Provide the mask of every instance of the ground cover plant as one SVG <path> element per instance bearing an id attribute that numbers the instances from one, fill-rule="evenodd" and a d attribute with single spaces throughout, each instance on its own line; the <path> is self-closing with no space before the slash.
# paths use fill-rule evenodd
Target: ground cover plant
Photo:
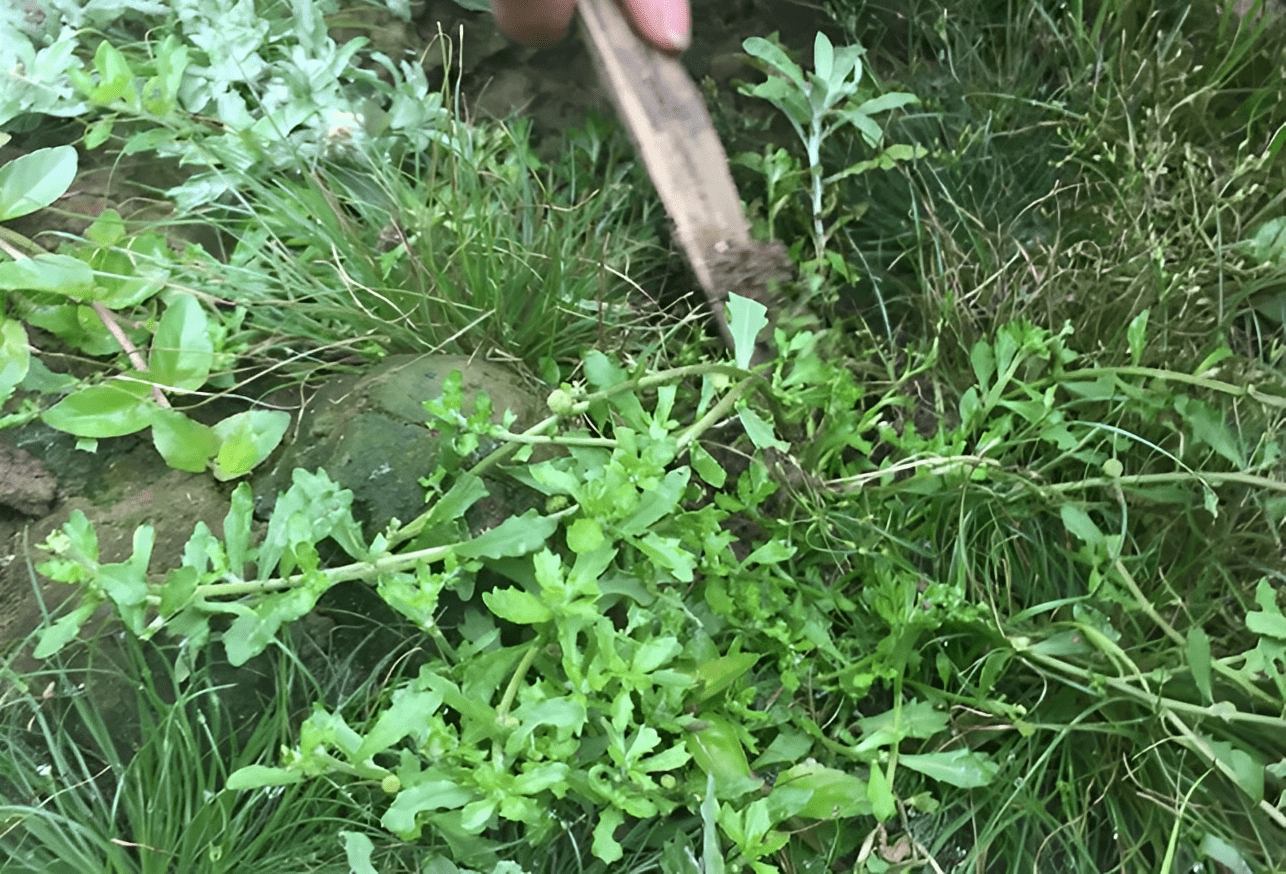
<path id="1" fill-rule="evenodd" d="M 289 367 L 338 347 L 371 356 L 397 349 L 474 351 L 514 362 L 546 396 L 547 417 L 527 428 L 468 401 L 458 380 L 424 409 L 443 446 L 420 516 L 366 531 L 326 470 L 299 471 L 262 526 L 247 482 L 232 488 L 221 537 L 197 524 L 177 566 L 148 570 L 152 534 L 140 528 L 129 561 L 102 563 L 95 529 L 78 515 L 48 541 L 44 575 L 80 587 L 81 607 L 41 631 L 35 649 L 52 667 L 18 684 L 38 693 L 6 699 L 4 738 L 22 752 L 0 776 L 0 870 L 151 870 L 187 853 L 211 871 L 280 864 L 264 834 L 286 828 L 311 870 L 403 871 L 1274 871 L 1286 848 L 1286 620 L 1283 616 L 1282 325 L 1286 39 L 1266 10 L 932 3 L 903 8 L 896 31 L 837 7 L 833 33 L 796 48 L 753 34 L 745 53 L 764 67 L 737 91 L 784 114 L 785 138 L 733 156 L 753 219 L 789 243 L 801 271 L 775 321 L 776 361 L 748 369 L 763 307 L 732 300 L 733 351 L 646 302 L 656 271 L 657 208 L 644 202 L 619 132 L 581 131 L 558 162 L 538 159 L 523 125 L 468 124 L 407 65 L 371 58 L 394 82 L 361 72 L 362 46 L 334 46 L 310 3 L 263 9 L 237 77 L 205 71 L 209 21 L 177 3 L 159 30 L 101 44 L 51 28 L 33 59 L 86 71 L 15 99 L 26 135 L 52 130 L 49 114 L 82 119 L 85 143 L 186 155 L 203 169 L 172 192 L 178 222 L 199 214 L 231 238 L 226 261 L 105 220 L 49 253 L 6 235 L 6 386 L 22 393 L 8 421 L 38 416 L 65 428 L 68 401 L 116 382 L 140 387 L 114 406 L 71 403 L 89 428 L 150 428 L 162 457 L 187 401 L 242 385 L 242 370 Z M 105 605 L 122 621 L 138 673 L 155 644 L 186 692 L 144 690 L 141 748 L 121 751 L 86 712 L 92 743 L 76 745 L 39 696 L 84 621 Z M 357 684 L 308 680 L 301 623 L 321 598 L 346 586 L 370 592 L 392 611 L 379 630 L 393 654 Z M 266 658 L 281 671 L 275 707 L 233 753 L 201 718 L 206 657 L 239 665 Z M 191 807 L 191 823 L 226 816 L 249 845 L 234 861 L 169 819 L 153 825 L 136 810 L 134 774 Z M 64 152 L 37 153 L 0 182 L 0 213 L 51 202 L 67 184 Z M 239 480 L 279 439 L 260 426 L 238 436 L 214 432 L 190 466 Z M 29 339 L 49 336 L 101 364 L 86 388 L 49 373 Z M 469 514 L 499 473 L 529 490 L 528 508 L 483 526 Z M 349 118 L 340 94 L 387 112 Z M 86 4 L 89 19 L 112 35 L 109 6 Z M 324 88 L 275 88 L 307 69 Z M 880 25 L 891 35 L 882 53 L 859 50 Z"/>

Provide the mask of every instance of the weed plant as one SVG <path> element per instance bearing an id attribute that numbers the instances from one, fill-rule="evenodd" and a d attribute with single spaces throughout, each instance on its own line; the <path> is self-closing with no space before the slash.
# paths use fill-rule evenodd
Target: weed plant
<path id="1" fill-rule="evenodd" d="M 141 635 L 165 626 L 197 648 L 210 635 L 234 663 L 298 650 L 288 629 L 334 586 L 366 586 L 413 626 L 413 654 L 356 694 L 314 685 L 318 705 L 296 726 L 270 709 L 264 736 L 225 762 L 208 759 L 180 706 L 146 730 L 234 814 L 280 792 L 302 792 L 294 822 L 305 855 L 325 830 L 359 874 L 415 863 L 430 870 L 749 871 L 1277 871 L 1286 845 L 1286 704 L 1282 452 L 1286 390 L 1273 303 L 1281 288 L 1283 38 L 1263 18 L 1111 2 L 1081 6 L 920 3 L 908 8 L 903 59 L 872 59 L 919 100 L 872 137 L 799 124 L 802 152 L 771 150 L 738 163 L 762 178 L 755 218 L 806 250 L 801 295 L 827 317 L 779 321 L 777 361 L 751 374 L 748 345 L 713 361 L 706 349 L 634 342 L 631 309 L 607 277 L 631 272 L 654 252 L 648 207 L 618 195 L 636 179 L 615 147 L 590 134 L 559 161 L 537 162 L 522 129 L 437 120 L 425 151 L 380 152 L 342 125 L 317 128 L 319 149 L 241 165 L 207 141 L 236 249 L 214 297 L 248 306 L 282 345 L 326 346 L 347 330 L 389 347 L 468 349 L 521 360 L 550 381 L 549 417 L 520 435 L 482 411 L 468 416 L 457 382 L 425 408 L 445 447 L 422 517 L 381 532 L 362 531 L 325 471 L 299 471 L 264 531 L 253 527 L 249 486 L 234 490 L 222 539 L 198 527 L 180 566 L 147 576 L 144 561 L 101 565 L 91 527 L 76 518 L 50 541 L 46 575 L 77 584 Z M 113 808 L 54 722 L 25 748 L 61 750 L 74 793 L 39 784 L 43 752 L 16 758 L 7 779 L 19 788 L 15 852 L 52 866 L 64 851 L 115 850 L 103 821 L 135 823 L 126 792 Z M 812 66 L 753 42 L 756 56 L 791 74 L 764 91 L 783 112 L 803 111 L 828 66 L 859 92 L 858 50 L 816 41 Z M 478 531 L 463 520 L 498 467 L 545 498 L 544 507 Z M 176 851 L 185 838 L 166 820 L 123 841 Z M 764 314 L 735 299 L 728 310 L 735 336 L 754 338 Z M 40 650 L 51 654 L 75 632 L 75 615 L 45 631 Z M 823 108 L 861 128 L 875 122 L 838 98 Z M 142 771 L 161 773 L 144 740 Z M 271 851 L 248 821 L 247 844 Z"/>

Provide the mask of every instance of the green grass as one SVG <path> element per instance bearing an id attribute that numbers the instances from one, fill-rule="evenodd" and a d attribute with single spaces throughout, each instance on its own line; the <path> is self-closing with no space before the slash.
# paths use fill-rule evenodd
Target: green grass
<path id="1" fill-rule="evenodd" d="M 56 662 L 23 679 L 29 687 L 10 686 L 0 717 L 0 733 L 7 753 L 0 767 L 0 872 L 126 872 L 347 871 L 336 835 L 337 828 L 362 829 L 363 812 L 343 790 L 318 783 L 262 791 L 251 796 L 226 789 L 226 777 L 235 767 L 269 759 L 291 735 L 301 683 L 295 671 L 283 667 L 257 704 L 227 697 L 205 669 L 190 677 L 176 694 L 174 679 L 165 668 L 174 655 L 126 638 L 118 648 L 109 642 L 99 643 L 87 664 L 63 667 Z"/>
<path id="2" fill-rule="evenodd" d="M 751 406 L 787 446 L 763 452 L 745 437 L 755 421 L 720 398 L 737 377 L 703 362 L 720 352 L 657 303 L 664 274 L 657 210 L 618 130 L 572 132 L 560 157 L 539 161 L 527 127 L 439 121 L 423 151 L 355 137 L 317 154 L 301 148 L 279 173 L 222 159 L 226 197 L 205 210 L 236 243 L 229 261 L 183 279 L 247 309 L 230 330 L 248 369 L 341 346 L 364 352 L 445 349 L 502 358 L 592 404 L 528 439 L 564 442 L 568 454 L 544 468 L 515 462 L 509 472 L 554 492 L 546 547 L 572 568 L 598 532 L 617 548 L 601 577 L 572 584 L 511 554 L 487 555 L 489 574 L 437 557 L 406 578 L 381 576 L 380 591 L 460 594 L 461 615 L 421 606 L 429 633 L 399 640 L 409 657 L 374 684 L 327 685 L 283 658 L 276 692 L 255 730 L 228 752 L 226 724 L 201 676 L 173 703 L 146 681 L 139 695 L 144 743 L 130 751 L 72 697 L 89 739 L 74 742 L 50 703 L 33 697 L 7 703 L 0 839 L 13 871 L 346 870 L 338 831 L 373 834 L 379 872 L 514 862 L 525 871 L 887 871 L 906 861 L 934 871 L 1277 871 L 1286 845 L 1286 631 L 1281 521 L 1286 514 L 1281 250 L 1245 244 L 1286 212 L 1286 39 L 1276 25 L 1180 4 L 923 3 L 908 3 L 898 39 L 870 56 L 885 85 L 922 97 L 888 127 L 889 140 L 926 146 L 926 158 L 835 182 L 826 195 L 831 215 L 857 215 L 828 240 L 833 256 L 788 290 L 819 309 L 783 323 L 781 356 Z M 422 810 L 418 837 L 381 835 L 381 774 L 407 784 L 426 767 L 485 812 L 492 781 L 557 762 L 568 768 L 564 781 L 507 796 L 519 812 L 468 830 L 460 810 Z M 422 694 L 412 664 L 467 690 L 364 762 L 350 762 L 334 737 L 300 750 L 297 689 L 366 738 L 404 697 Z M 226 777 L 244 765 L 279 763 L 321 773 L 274 792 L 227 790 Z M 692 761 L 650 773 L 628 752 L 650 732 Z M 774 229 L 789 242 L 810 238 L 810 200 L 775 205 Z M 820 155 L 830 172 L 872 157 L 858 137 L 833 136 Z M 467 535 L 438 518 L 405 546 L 428 550 Z M 643 493 L 669 505 L 641 534 L 623 517 Z M 436 422 L 467 457 L 470 430 L 446 404 Z M 762 226 L 767 185 L 741 166 L 738 176 Z M 557 731 L 572 702 L 587 713 L 571 744 Z M 432 488 L 465 482 L 466 460 L 453 458 Z M 690 485 L 665 498 L 665 476 L 691 473 Z M 805 806 L 826 796 L 827 779 L 843 789 L 825 810 Z M 678 647 L 660 671 L 635 665 Z M 510 585 L 548 601 L 544 612 L 508 590 Z"/>

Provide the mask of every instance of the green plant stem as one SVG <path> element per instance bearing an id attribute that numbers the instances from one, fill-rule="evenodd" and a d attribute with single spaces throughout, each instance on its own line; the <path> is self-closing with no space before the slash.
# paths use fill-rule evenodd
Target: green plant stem
<path id="1" fill-rule="evenodd" d="M 1286 491 L 1286 482 L 1240 472 L 1196 472 L 1192 474 L 1178 472 L 1157 474 L 1122 475 L 1117 477 L 1092 477 L 1070 482 L 1046 484 L 1037 488 L 1054 493 L 1063 493 L 1110 487 L 1114 485 L 1125 486 L 1135 485 L 1140 486 L 1163 484 L 1179 484 L 1197 479 L 1208 485 L 1239 484 L 1272 491 Z"/>
<path id="2" fill-rule="evenodd" d="M 516 668 L 509 682 L 497 707 L 496 720 L 499 725 L 505 724 L 512 704 L 523 681 L 541 646 L 541 641 L 538 639 L 530 645 Z"/>
<path id="3" fill-rule="evenodd" d="M 1056 658 L 1032 651 L 1029 646 L 1022 645 L 1009 638 L 1016 652 L 1025 660 L 1036 663 L 1057 674 L 1062 674 L 1064 681 L 1073 678 L 1087 685 L 1099 682 L 1140 704 L 1165 713 L 1182 713 L 1195 718 L 1214 718 L 1227 722 L 1236 722 L 1260 725 L 1279 731 L 1286 730 L 1286 722 L 1280 717 L 1241 712 L 1232 707 L 1194 705 L 1180 700 L 1147 693 L 1121 679 L 1107 676 L 1081 668 Z"/>
<path id="4" fill-rule="evenodd" d="M 752 380 L 747 378 L 732 388 L 696 422 L 686 429 L 676 440 L 677 451 L 681 453 L 686 448 L 717 422 L 728 416 L 737 401 L 749 386 Z"/>
<path id="5" fill-rule="evenodd" d="M 1184 745 L 1196 752 L 1233 782 L 1237 785 L 1237 777 L 1212 748 L 1206 739 L 1198 735 L 1172 713 L 1166 713 L 1165 717 L 1182 736 Z M 1257 801 L 1257 806 L 1280 827 L 1286 828 L 1286 814 L 1272 806 L 1264 799 Z"/>
<path id="6" fill-rule="evenodd" d="M 1279 408 L 1286 408 L 1286 397 L 1261 392 L 1256 390 L 1254 386 L 1233 384 L 1218 380 L 1163 369 L 1137 366 L 1120 366 L 1095 368 L 1065 372 L 1059 375 L 1058 382 L 1081 379 L 1095 379 L 1105 375 L 1114 376 L 1130 376 L 1150 378 L 1190 385 L 1239 397 L 1249 397 L 1267 405 Z"/>
<path id="7" fill-rule="evenodd" d="M 315 572 L 325 578 L 330 585 L 353 580 L 369 580 L 382 574 L 395 573 L 411 568 L 418 564 L 443 560 L 462 544 L 457 543 L 428 548 L 400 554 L 385 554 L 373 560 L 352 563 Z M 297 586 L 316 575 L 302 573 L 284 577 L 258 581 L 243 581 L 209 584 L 197 587 L 193 595 L 195 599 L 227 598 L 289 589 Z M 159 603 L 159 596 L 149 596 L 149 603 Z"/>
<path id="8" fill-rule="evenodd" d="M 824 134 L 821 116 L 814 113 L 810 123 L 809 137 L 806 146 L 809 164 L 813 225 L 813 234 L 816 259 L 820 265 L 825 255 L 825 230 L 823 222 L 824 207 L 823 188 L 823 172 L 821 164 L 820 149 Z"/>

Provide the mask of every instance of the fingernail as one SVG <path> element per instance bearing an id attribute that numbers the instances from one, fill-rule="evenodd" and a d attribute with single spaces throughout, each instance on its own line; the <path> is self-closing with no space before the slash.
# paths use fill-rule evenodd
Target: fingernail
<path id="1" fill-rule="evenodd" d="M 691 42 L 691 26 L 689 9 L 686 2 L 679 0 L 679 2 L 668 2 L 661 7 L 663 29 L 667 40 L 675 51 L 682 51 L 688 48 Z"/>

